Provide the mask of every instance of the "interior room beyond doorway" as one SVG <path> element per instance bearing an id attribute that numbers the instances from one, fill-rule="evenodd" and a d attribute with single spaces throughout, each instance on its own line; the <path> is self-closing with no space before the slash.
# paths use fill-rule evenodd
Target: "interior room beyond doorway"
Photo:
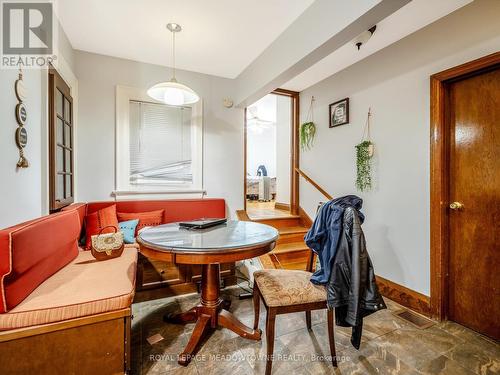
<path id="1" fill-rule="evenodd" d="M 253 219 L 281 217 L 290 215 L 291 165 L 290 157 L 291 153 L 292 105 L 292 97 L 273 93 L 267 95 L 248 107 L 246 113 L 246 171 L 245 188 L 246 210 L 249 217 Z"/>

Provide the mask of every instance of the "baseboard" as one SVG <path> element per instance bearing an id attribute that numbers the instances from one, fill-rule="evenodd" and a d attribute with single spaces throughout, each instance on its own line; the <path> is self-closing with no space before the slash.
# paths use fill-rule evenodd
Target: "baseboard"
<path id="1" fill-rule="evenodd" d="M 275 209 L 283 210 L 288 211 L 290 211 L 290 204 L 275 202 Z"/>
<path id="2" fill-rule="evenodd" d="M 302 207 L 299 206 L 298 211 L 298 213 L 304 225 L 309 227 L 312 226 L 313 221 L 312 220 Z"/>
<path id="3" fill-rule="evenodd" d="M 377 275 L 376 278 L 379 290 L 382 295 L 410 309 L 429 317 L 431 316 L 430 301 L 429 297 L 396 283 L 386 279 Z"/>

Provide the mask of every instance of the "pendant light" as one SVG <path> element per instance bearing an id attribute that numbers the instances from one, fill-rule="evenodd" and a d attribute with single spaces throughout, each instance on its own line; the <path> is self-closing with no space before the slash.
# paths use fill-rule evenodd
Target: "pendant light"
<path id="1" fill-rule="evenodd" d="M 172 33 L 173 43 L 173 75 L 170 81 L 158 83 L 150 88 L 147 93 L 151 98 L 169 105 L 178 106 L 192 104 L 198 102 L 200 98 L 197 93 L 187 86 L 177 82 L 175 75 L 176 70 L 175 67 L 175 34 L 181 31 L 182 29 L 180 25 L 175 23 L 168 23 L 166 27 Z"/>

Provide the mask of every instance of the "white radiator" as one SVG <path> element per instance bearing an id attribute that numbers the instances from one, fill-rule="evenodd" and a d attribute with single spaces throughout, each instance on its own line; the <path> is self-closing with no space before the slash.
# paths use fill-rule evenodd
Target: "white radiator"
<path id="1" fill-rule="evenodd" d="M 272 196 L 271 195 L 271 178 L 268 176 L 262 176 L 259 182 L 259 201 L 271 201 Z"/>

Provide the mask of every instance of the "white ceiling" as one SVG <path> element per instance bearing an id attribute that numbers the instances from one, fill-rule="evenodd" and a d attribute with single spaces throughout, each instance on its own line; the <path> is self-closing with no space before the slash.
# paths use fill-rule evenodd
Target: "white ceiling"
<path id="1" fill-rule="evenodd" d="M 297 91 L 301 91 L 322 80 L 361 60 L 393 43 L 439 19 L 473 1 L 474 0 L 412 0 L 411 2 L 395 12 L 377 24 L 377 28 L 371 39 L 358 51 L 353 42 L 346 44 L 304 71 L 285 84 L 281 85 L 282 88 Z"/>
<path id="2" fill-rule="evenodd" d="M 183 30 L 177 37 L 176 64 L 177 68 L 230 78 L 235 78 L 298 17 L 315 1 L 313 0 L 137 0 L 62 0 L 57 2 L 59 19 L 72 45 L 75 49 L 171 67 L 171 33 L 164 27 L 169 21 L 182 24 Z"/>

